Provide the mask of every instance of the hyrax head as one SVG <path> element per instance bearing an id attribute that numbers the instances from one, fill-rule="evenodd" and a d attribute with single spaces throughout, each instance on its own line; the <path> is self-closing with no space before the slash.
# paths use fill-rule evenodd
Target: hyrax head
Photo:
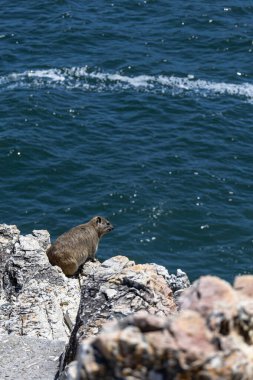
<path id="1" fill-rule="evenodd" d="M 96 229 L 96 230 L 98 234 L 99 238 L 103 236 L 105 234 L 113 230 L 114 227 L 113 226 L 108 220 L 100 216 L 94 216 L 96 217 L 92 218 L 92 223 Z"/>

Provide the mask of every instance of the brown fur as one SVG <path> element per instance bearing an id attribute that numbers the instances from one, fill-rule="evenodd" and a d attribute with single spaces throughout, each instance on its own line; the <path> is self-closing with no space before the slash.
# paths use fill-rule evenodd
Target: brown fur
<path id="1" fill-rule="evenodd" d="M 73 275 L 84 262 L 88 259 L 94 259 L 100 239 L 103 235 L 111 231 L 113 227 L 109 221 L 102 217 L 96 216 L 86 223 L 75 227 L 58 237 L 56 241 L 50 246 L 46 252 L 50 263 L 60 267 L 66 275 Z"/>

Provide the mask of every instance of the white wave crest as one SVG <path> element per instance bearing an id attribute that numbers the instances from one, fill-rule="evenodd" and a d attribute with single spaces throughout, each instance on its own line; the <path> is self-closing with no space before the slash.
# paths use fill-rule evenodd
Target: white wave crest
<path id="1" fill-rule="evenodd" d="M 197 79 L 192 76 L 182 77 L 160 75 L 156 76 L 148 75 L 129 76 L 118 73 L 108 73 L 92 70 L 86 66 L 82 67 L 77 67 L 57 69 L 57 68 L 50 69 L 25 71 L 21 73 L 12 73 L 6 76 L 0 77 L 0 91 L 10 90 L 18 88 L 34 88 L 39 87 L 52 88 L 63 87 L 67 89 L 73 89 L 78 88 L 87 91 L 99 92 L 104 91 L 120 91 L 129 90 L 166 93 L 167 92 L 173 95 L 188 92 L 202 96 L 223 95 L 242 97 L 247 99 L 248 101 L 253 102 L 253 85 L 249 83 L 235 84 L 236 83 L 215 82 Z"/>
<path id="2" fill-rule="evenodd" d="M 47 78 L 52 80 L 53 81 L 63 81 L 65 80 L 65 76 L 59 71 L 61 70 L 53 69 L 51 70 L 42 70 L 30 71 L 26 72 L 29 79 L 30 78 Z"/>

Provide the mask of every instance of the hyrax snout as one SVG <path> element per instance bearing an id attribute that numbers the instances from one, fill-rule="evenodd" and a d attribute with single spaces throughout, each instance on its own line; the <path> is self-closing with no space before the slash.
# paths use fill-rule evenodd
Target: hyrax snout
<path id="1" fill-rule="evenodd" d="M 78 269 L 80 265 L 84 264 L 87 259 L 94 259 L 101 237 L 111 231 L 113 228 L 112 224 L 106 219 L 100 216 L 95 216 L 87 223 L 76 226 L 58 237 L 56 241 L 46 251 L 50 264 L 59 266 L 61 268 L 65 275 L 73 275 Z"/>

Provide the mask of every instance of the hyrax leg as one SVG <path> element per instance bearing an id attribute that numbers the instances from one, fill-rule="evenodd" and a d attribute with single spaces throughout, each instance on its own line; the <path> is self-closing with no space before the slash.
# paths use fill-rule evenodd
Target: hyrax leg
<path id="1" fill-rule="evenodd" d="M 66 264 L 62 264 L 61 269 L 62 267 L 62 269 L 65 274 L 65 275 L 69 276 L 73 275 L 77 272 L 78 268 L 78 264 L 75 262 L 67 262 Z"/>

